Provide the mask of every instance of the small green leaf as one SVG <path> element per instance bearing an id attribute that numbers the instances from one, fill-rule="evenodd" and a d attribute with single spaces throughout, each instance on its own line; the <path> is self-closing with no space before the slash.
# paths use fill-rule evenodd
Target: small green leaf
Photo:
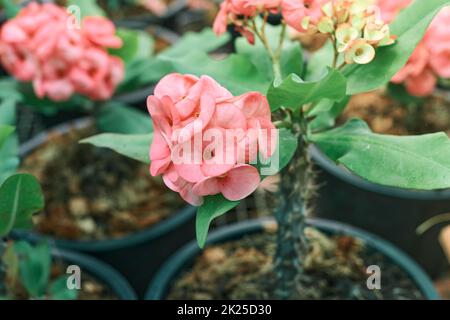
<path id="1" fill-rule="evenodd" d="M 20 279 L 22 283 L 27 290 L 31 298 L 41 298 L 46 294 L 50 276 L 51 258 L 50 248 L 48 244 L 44 242 L 39 244 L 34 247 L 25 241 L 20 241 L 15 243 L 14 244 L 15 250 L 19 256 L 19 263 Z"/>
<path id="2" fill-rule="evenodd" d="M 333 60 L 334 56 L 334 49 L 331 41 L 327 41 L 323 47 L 317 51 L 313 53 L 308 61 L 307 65 L 306 70 L 305 80 L 310 81 L 315 81 L 319 80 L 324 77 L 327 73 L 328 67 L 332 67 Z"/>
<path id="3" fill-rule="evenodd" d="M 68 288 L 67 283 L 68 276 L 63 275 L 59 277 L 52 282 L 49 289 L 49 295 L 52 300 L 76 300 L 78 295 L 78 293 L 76 289 L 72 289 L 72 290 Z"/>
<path id="4" fill-rule="evenodd" d="M 273 81 L 274 77 L 271 58 L 261 41 L 256 36 L 255 44 L 251 44 L 243 37 L 238 37 L 235 42 L 236 52 L 240 55 L 246 56 L 259 71 L 263 75 L 265 75 L 269 83 Z M 301 76 L 303 69 L 303 53 L 298 41 L 291 41 L 286 31 L 282 50 L 280 63 L 281 67 L 282 77 L 287 77 L 289 74 L 294 73 Z M 265 28 L 266 36 L 268 40 L 269 44 L 273 51 L 277 50 L 280 40 L 282 25 L 275 26 L 267 24 Z M 258 19 L 258 23 L 262 23 L 262 19 Z"/>
<path id="5" fill-rule="evenodd" d="M 203 205 L 198 208 L 196 219 L 196 231 L 197 241 L 200 248 L 203 248 L 205 244 L 210 224 L 216 218 L 226 213 L 238 205 L 240 201 L 230 201 L 226 199 L 220 194 L 217 195 L 204 197 L 204 201 Z"/>
<path id="6" fill-rule="evenodd" d="M 36 178 L 28 174 L 17 174 L 8 178 L 0 187 L 0 236 L 4 236 L 8 234 L 12 228 L 20 228 L 29 225 L 33 214 L 40 211 L 44 206 L 44 201 L 40 186 Z"/>
<path id="7" fill-rule="evenodd" d="M 262 179 L 269 175 L 274 175 L 281 171 L 285 167 L 287 166 L 294 155 L 297 149 L 298 145 L 298 139 L 292 134 L 290 130 L 283 128 L 278 130 L 279 138 L 277 148 L 271 158 L 260 162 L 257 166 L 262 177 Z M 274 165 L 277 164 L 276 172 L 272 172 L 269 174 L 265 174 L 265 170 L 273 168 L 270 167 Z"/>
<path id="8" fill-rule="evenodd" d="M 94 145 L 98 147 L 108 148 L 120 154 L 144 163 L 150 164 L 149 154 L 150 146 L 152 142 L 153 134 L 138 135 L 124 134 L 105 133 L 98 135 L 80 141 L 80 143 L 88 143 Z"/>
<path id="9" fill-rule="evenodd" d="M 1 4 L 4 9 L 7 18 L 10 19 L 14 18 L 19 12 L 21 8 L 20 4 L 15 1 L 11 0 L 1 0 Z"/>
<path id="10" fill-rule="evenodd" d="M 329 129 L 335 125 L 335 121 L 338 116 L 342 113 L 348 104 L 350 97 L 346 96 L 342 100 L 337 102 L 326 99 L 322 100 L 309 111 L 307 115 L 310 120 L 308 128 L 313 132 L 321 131 L 327 129 Z"/>
<path id="11" fill-rule="evenodd" d="M 373 61 L 366 65 L 351 65 L 344 68 L 343 73 L 347 78 L 348 82 L 347 91 L 347 95 L 353 95 L 358 93 L 367 92 L 378 88 L 388 83 L 392 78 L 406 63 L 427 29 L 434 17 L 440 10 L 443 6 L 450 5 L 450 1 L 446 0 L 416 0 L 409 6 L 400 12 L 397 18 L 391 25 L 391 34 L 397 37 L 395 45 L 379 48 Z"/>
<path id="12" fill-rule="evenodd" d="M 328 73 L 325 77 L 318 81 L 310 82 L 303 81 L 299 76 L 292 74 L 278 85 L 272 85 L 269 89 L 267 95 L 272 111 L 274 111 L 283 106 L 294 110 L 298 110 L 302 106 L 308 103 L 320 102 L 323 99 L 328 99 L 334 101 L 340 101 L 345 97 L 346 87 L 346 79 L 337 70 L 329 68 Z"/>
<path id="13" fill-rule="evenodd" d="M 341 127 L 328 131 L 311 135 L 311 140 L 318 145 L 323 152 L 334 161 L 343 165 L 356 174 L 374 183 L 396 187 L 410 189 L 430 190 L 450 188 L 450 141 L 446 134 L 439 133 L 416 136 L 396 136 L 376 134 L 371 132 L 366 123 L 361 120 L 351 120 Z"/>
<path id="14" fill-rule="evenodd" d="M 106 104 L 97 117 L 97 125 L 102 132 L 128 134 L 147 134 L 152 132 L 153 130 L 152 122 L 150 116 L 146 113 L 137 110 L 124 104 L 114 102 L 110 102 Z"/>
<path id="15" fill-rule="evenodd" d="M 12 126 L 16 124 L 16 110 L 17 96 L 11 95 L 4 98 L 0 97 L 1 102 L 0 105 L 0 185 L 10 176 L 15 173 L 19 165 L 19 155 L 18 138 L 17 133 L 11 132 L 5 140 L 1 142 L 2 138 L 1 137 L 2 125 L 8 125 Z M 0 91 L 2 86 L 0 83 Z"/>
<path id="16" fill-rule="evenodd" d="M 0 124 L 0 145 L 1 147 L 6 140 L 14 131 L 15 130 L 14 127 L 8 125 L 4 125 Z"/>
<path id="17" fill-rule="evenodd" d="M 152 37 L 147 33 L 143 31 L 120 28 L 117 31 L 117 35 L 121 38 L 123 42 L 123 46 L 118 49 L 111 49 L 110 52 L 111 54 L 119 57 L 127 64 L 131 62 L 136 59 L 140 59 L 144 58 L 147 59 L 153 55 L 154 51 L 154 41 Z"/>

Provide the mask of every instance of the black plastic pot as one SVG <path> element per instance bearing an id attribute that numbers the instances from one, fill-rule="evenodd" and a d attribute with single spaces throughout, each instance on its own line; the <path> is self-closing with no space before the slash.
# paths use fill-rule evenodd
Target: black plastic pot
<path id="1" fill-rule="evenodd" d="M 144 294 L 147 284 L 163 262 L 177 249 L 195 237 L 195 207 L 187 206 L 167 219 L 146 230 L 118 239 L 95 241 L 73 241 L 57 239 L 30 231 L 17 230 L 13 231 L 13 236 L 34 242 L 44 239 L 48 240 L 57 247 L 90 254 L 110 264 L 122 273 L 140 296 Z M 62 135 L 72 130 L 85 128 L 93 122 L 87 118 L 68 124 L 64 124 L 46 132 L 40 134 L 28 142 L 21 146 L 21 157 L 24 158 L 48 140 L 49 136 Z"/>
<path id="2" fill-rule="evenodd" d="M 319 168 L 317 182 L 320 187 L 313 216 L 346 223 L 373 233 L 391 242 L 407 253 L 415 260 L 433 277 L 438 276 L 448 265 L 445 255 L 439 243 L 439 233 L 442 227 L 437 225 L 422 235 L 417 235 L 416 230 L 418 226 L 435 215 L 450 212 L 450 190 L 430 191 L 416 191 L 384 186 L 366 181 L 342 167 L 338 166 L 314 146 L 309 150 L 313 160 Z"/>
<path id="3" fill-rule="evenodd" d="M 54 249 L 51 255 L 55 258 L 60 259 L 68 263 L 79 266 L 81 270 L 81 277 L 83 277 L 83 273 L 85 272 L 104 283 L 120 300 L 136 300 L 137 298 L 136 294 L 124 277 L 113 268 L 110 266 L 94 258 L 71 251 L 59 249 Z"/>
<path id="4" fill-rule="evenodd" d="M 393 263 L 397 265 L 408 274 L 426 298 L 432 300 L 440 298 L 429 278 L 417 264 L 401 251 L 389 243 L 373 235 L 361 230 L 340 223 L 319 219 L 310 219 L 307 223 L 329 234 L 345 234 L 363 240 L 367 246 L 382 253 Z M 166 262 L 156 275 L 149 287 L 145 296 L 146 300 L 160 300 L 164 299 L 169 291 L 173 281 L 184 271 L 193 265 L 195 259 L 201 252 L 196 242 L 192 242 L 181 249 Z M 210 234 L 207 244 L 217 244 L 238 239 L 246 235 L 258 233 L 262 232 L 273 225 L 274 221 L 271 219 L 259 219 L 240 223 L 220 229 Z"/>

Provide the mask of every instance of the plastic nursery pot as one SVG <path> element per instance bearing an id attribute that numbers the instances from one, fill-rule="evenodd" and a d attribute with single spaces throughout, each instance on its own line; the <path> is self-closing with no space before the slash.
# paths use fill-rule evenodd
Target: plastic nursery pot
<path id="1" fill-rule="evenodd" d="M 450 190 L 428 191 L 418 191 L 389 187 L 369 182 L 355 175 L 343 167 L 338 166 L 325 155 L 315 145 L 309 150 L 312 158 L 318 169 L 317 183 L 319 187 L 318 197 L 315 205 L 314 216 L 346 223 L 373 233 L 393 243 L 408 254 L 421 265 L 430 276 L 435 277 L 449 265 L 439 242 L 440 225 L 434 227 L 422 235 L 418 235 L 416 231 L 418 226 L 432 217 L 439 214 L 450 212 Z"/>
<path id="2" fill-rule="evenodd" d="M 439 299 L 439 296 L 429 278 L 417 264 L 401 251 L 389 243 L 371 234 L 353 227 L 336 222 L 319 219 L 309 219 L 308 224 L 313 226 L 326 233 L 332 235 L 343 234 L 363 240 L 367 246 L 381 253 L 408 274 L 418 288 L 427 299 Z M 149 287 L 145 296 L 146 300 L 160 300 L 165 299 L 171 287 L 173 281 L 177 279 L 179 275 L 193 265 L 195 259 L 201 252 L 195 240 L 181 249 L 166 262 L 156 275 Z M 240 239 L 244 236 L 263 232 L 273 225 L 274 219 L 256 219 L 228 226 L 211 233 L 206 244 L 218 244 Z"/>
<path id="3" fill-rule="evenodd" d="M 137 298 L 136 294 L 130 285 L 124 277 L 112 267 L 92 257 L 71 251 L 62 249 L 53 249 L 52 256 L 71 264 L 79 266 L 81 270 L 81 277 L 83 277 L 83 272 L 87 273 L 104 284 L 121 300 L 136 300 Z"/>
<path id="4" fill-rule="evenodd" d="M 13 235 L 32 242 L 48 239 L 58 248 L 68 249 L 89 254 L 113 266 L 125 276 L 139 295 L 143 296 L 147 285 L 154 274 L 165 260 L 181 246 L 195 238 L 195 207 L 187 206 L 159 223 L 145 230 L 134 233 L 122 238 L 93 241 L 74 241 L 55 238 L 31 231 L 14 230 Z M 45 143 L 52 136 L 65 134 L 72 130 L 79 130 L 92 125 L 92 119 L 85 118 L 74 122 L 58 126 L 53 129 L 40 134 L 21 146 L 21 155 L 22 159 Z"/>

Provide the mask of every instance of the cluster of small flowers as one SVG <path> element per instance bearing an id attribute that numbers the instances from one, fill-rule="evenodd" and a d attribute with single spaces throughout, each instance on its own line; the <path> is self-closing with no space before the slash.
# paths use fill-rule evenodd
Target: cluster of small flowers
<path id="1" fill-rule="evenodd" d="M 255 162 L 258 153 L 268 158 L 275 149 L 276 140 L 273 136 L 277 132 L 271 121 L 271 112 L 266 98 L 258 92 L 252 92 L 236 97 L 208 76 L 196 77 L 191 75 L 171 74 L 164 77 L 157 85 L 152 96 L 148 97 L 147 104 L 154 126 L 154 134 L 150 152 L 151 167 L 150 171 L 153 176 L 162 175 L 165 183 L 172 190 L 179 193 L 183 199 L 193 205 L 200 206 L 204 196 L 221 194 L 227 199 L 233 201 L 241 200 L 255 191 L 261 181 L 257 168 L 249 164 Z"/>
<path id="2" fill-rule="evenodd" d="M 124 74 L 123 60 L 109 54 L 106 48 L 118 48 L 122 47 L 122 40 L 115 35 L 115 28 L 111 21 L 102 17 L 88 17 L 83 19 L 80 28 L 75 21 L 75 17 L 68 13 L 65 8 L 50 3 L 40 4 L 32 2 L 21 10 L 17 16 L 4 24 L 0 31 L 0 60 L 5 69 L 21 82 L 32 82 L 35 93 L 40 98 L 47 97 L 55 101 L 66 101 L 75 93 L 82 94 L 94 100 L 106 100 L 112 96 L 118 84 L 122 81 Z"/>
<path id="3" fill-rule="evenodd" d="M 332 35 L 338 51 L 345 54 L 345 63 L 350 64 L 354 63 L 365 64 L 373 60 L 376 47 L 389 45 L 394 43 L 394 38 L 390 34 L 389 26 L 381 19 L 379 10 L 376 6 L 370 5 L 371 0 L 258 0 L 226 0 L 221 4 L 221 9 L 214 23 L 214 29 L 217 34 L 224 33 L 228 24 L 233 24 L 252 44 L 254 40 L 254 35 L 248 27 L 248 20 L 263 12 L 280 13 L 288 25 L 298 31 L 313 34 L 318 32 Z"/>
<path id="4" fill-rule="evenodd" d="M 379 7 L 368 5 L 367 1 L 355 0 L 336 0 L 327 3 L 322 6 L 322 11 L 325 15 L 320 18 L 316 25 L 309 26 L 310 24 L 308 20 L 304 20 L 305 27 L 315 29 L 319 32 L 332 35 L 338 52 L 344 54 L 345 64 L 366 64 L 372 61 L 375 56 L 375 48 L 390 45 L 395 42 L 394 37 L 390 33 L 390 27 L 381 19 Z"/>
<path id="5" fill-rule="evenodd" d="M 426 33 L 423 39 L 416 48 L 406 65 L 393 77 L 392 82 L 399 84 L 404 84 L 407 90 L 411 95 L 421 97 L 429 96 L 435 89 L 439 78 L 450 79 L 450 29 L 448 25 L 450 21 L 450 7 L 445 7 L 435 18 Z M 412 0 L 378 0 L 378 5 L 381 9 L 383 18 L 388 22 L 392 21 L 402 9 L 408 6 Z"/>

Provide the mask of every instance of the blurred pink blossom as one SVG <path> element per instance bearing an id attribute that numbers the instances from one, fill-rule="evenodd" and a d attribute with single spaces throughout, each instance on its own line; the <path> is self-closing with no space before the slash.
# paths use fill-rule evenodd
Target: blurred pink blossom
<path id="1" fill-rule="evenodd" d="M 69 99 L 73 94 L 78 93 L 86 96 L 94 100 L 106 100 L 112 96 L 118 84 L 122 81 L 124 73 L 124 65 L 120 58 L 109 55 L 107 48 L 118 48 L 122 46 L 122 40 L 115 35 L 115 27 L 108 19 L 101 17 L 89 17 L 82 20 L 81 28 L 70 27 L 68 23 L 72 17 L 64 8 L 50 3 L 40 4 L 32 2 L 21 10 L 16 17 L 6 22 L 0 29 L 0 60 L 5 69 L 20 81 L 32 82 L 35 93 L 40 98 L 47 97 L 55 101 L 64 101 Z"/>
<path id="2" fill-rule="evenodd" d="M 450 7 L 446 7 L 436 16 L 423 38 L 404 67 L 393 77 L 392 82 L 399 84 L 404 84 L 408 92 L 413 96 L 424 97 L 430 95 L 434 92 L 436 86 L 439 78 L 450 78 L 450 29 L 448 25 L 450 22 Z M 380 7 L 382 18 L 389 22 L 395 19 L 398 13 L 412 2 L 412 0 L 378 0 L 378 6 Z"/>

